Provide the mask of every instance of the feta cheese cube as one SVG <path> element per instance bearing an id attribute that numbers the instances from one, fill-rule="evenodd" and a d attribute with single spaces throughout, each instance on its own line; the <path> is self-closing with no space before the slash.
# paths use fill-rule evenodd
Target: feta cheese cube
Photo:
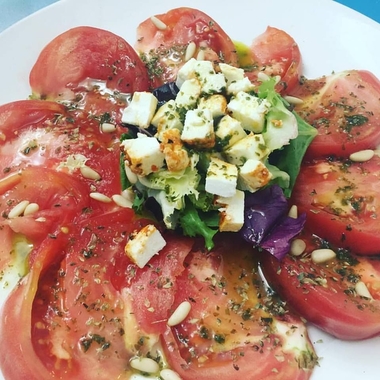
<path id="1" fill-rule="evenodd" d="M 263 130 L 265 122 L 265 116 L 269 109 L 270 109 L 271 105 L 266 99 L 262 100 L 252 95 L 248 94 L 244 92 L 238 92 L 235 97 L 232 98 L 228 104 L 227 107 L 231 114 L 231 116 L 240 121 L 244 129 L 250 131 L 257 133 L 261 133 Z"/>
<path id="2" fill-rule="evenodd" d="M 211 96 L 201 98 L 198 104 L 198 108 L 201 109 L 209 109 L 211 112 L 214 119 L 222 116 L 226 114 L 227 106 L 227 101 L 225 97 L 220 94 L 216 94 Z"/>
<path id="3" fill-rule="evenodd" d="M 148 128 L 155 113 L 158 102 L 157 98 L 153 94 L 149 92 L 134 92 L 131 103 L 124 109 L 121 121 L 124 123 L 138 126 L 142 128 Z"/>
<path id="4" fill-rule="evenodd" d="M 125 247 L 125 252 L 130 259 L 140 268 L 143 268 L 151 259 L 155 255 L 159 254 L 160 251 L 165 247 L 166 243 L 165 239 L 163 238 L 161 234 L 154 225 L 148 225 L 143 227 L 139 232 L 135 231 L 130 237 Z"/>
<path id="5" fill-rule="evenodd" d="M 203 78 L 199 78 L 202 88 L 202 93 L 207 94 L 214 94 L 223 92 L 226 87 L 226 83 L 224 75 L 221 73 L 216 73 L 214 72 Z"/>
<path id="6" fill-rule="evenodd" d="M 180 68 L 177 74 L 176 83 L 177 87 L 180 89 L 185 81 L 190 79 L 195 78 L 195 68 L 198 62 L 195 58 L 191 58 Z"/>
<path id="7" fill-rule="evenodd" d="M 246 77 L 243 77 L 245 78 L 235 81 L 234 81 L 227 85 L 227 94 L 232 95 L 236 95 L 240 92 L 248 92 L 252 91 L 256 88 L 255 87 L 251 81 Z"/>
<path id="8" fill-rule="evenodd" d="M 215 132 L 216 136 L 220 139 L 220 143 L 224 150 L 229 148 L 240 140 L 248 136 L 242 127 L 240 122 L 228 115 L 225 115 L 220 121 Z"/>
<path id="9" fill-rule="evenodd" d="M 195 146 L 201 148 L 212 148 L 215 144 L 215 136 L 213 124 L 213 119 L 211 111 L 207 109 L 202 110 L 198 109 L 193 110 L 189 110 L 186 114 L 185 118 L 184 127 L 181 136 L 182 141 L 192 146 Z"/>
<path id="10" fill-rule="evenodd" d="M 220 232 L 235 232 L 239 231 L 242 227 L 244 223 L 244 203 L 245 197 L 244 192 L 240 190 L 236 190 L 235 196 L 229 197 L 216 197 L 216 203 L 222 207 L 219 210 L 220 214 L 219 227 Z"/>
<path id="11" fill-rule="evenodd" d="M 182 131 L 183 125 L 181 121 L 180 116 L 176 109 L 175 100 L 170 100 L 167 102 L 158 109 L 150 123 L 157 128 L 157 132 L 155 136 L 159 141 L 162 141 L 162 134 L 166 131 L 172 129 L 177 129 Z"/>
<path id="12" fill-rule="evenodd" d="M 227 85 L 233 82 L 235 82 L 244 79 L 245 76 L 243 68 L 239 68 L 229 65 L 225 63 L 219 63 L 219 67 L 221 71 L 225 77 L 227 82 Z"/>
<path id="13" fill-rule="evenodd" d="M 124 140 L 120 146 L 123 147 L 128 165 L 132 172 L 139 175 L 145 176 L 160 169 L 164 163 L 164 155 L 161 151 L 159 141 L 154 137 L 150 137 L 140 134 L 139 133 L 137 138 Z"/>
<path id="14" fill-rule="evenodd" d="M 201 84 L 196 78 L 192 78 L 185 81 L 182 85 L 180 90 L 176 96 L 175 103 L 176 107 L 178 108 L 191 109 L 196 107 L 199 97 L 201 93 Z"/>
<path id="15" fill-rule="evenodd" d="M 161 144 L 161 150 L 164 154 L 167 167 L 170 172 L 174 172 L 181 171 L 185 169 L 190 165 L 190 160 L 189 155 L 187 151 L 183 146 L 180 135 L 180 131 L 177 129 L 170 129 L 172 130 L 167 130 L 162 133 L 163 138 Z"/>
<path id="16" fill-rule="evenodd" d="M 255 192 L 262 187 L 268 184 L 272 176 L 271 172 L 267 168 L 261 161 L 252 159 L 248 159 L 245 163 L 239 170 L 239 176 L 238 185 L 241 190 L 247 190 L 251 192 Z"/>
<path id="17" fill-rule="evenodd" d="M 215 157 L 211 157 L 209 166 L 206 174 L 205 187 L 206 192 L 224 197 L 231 197 L 235 195 L 236 191 L 237 182 L 238 174 L 238 170 L 236 166 L 228 163 Z"/>
<path id="18" fill-rule="evenodd" d="M 244 164 L 248 159 L 260 160 L 266 157 L 270 153 L 266 146 L 264 138 L 262 134 L 257 134 L 251 133 L 242 139 L 241 139 L 231 146 L 225 152 L 228 162 L 239 166 Z"/>

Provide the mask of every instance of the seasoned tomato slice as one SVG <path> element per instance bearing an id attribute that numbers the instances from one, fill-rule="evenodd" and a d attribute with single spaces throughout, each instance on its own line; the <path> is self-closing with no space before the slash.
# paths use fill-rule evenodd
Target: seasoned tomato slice
<path id="1" fill-rule="evenodd" d="M 299 47 L 293 38 L 283 30 L 268 26 L 264 33 L 254 39 L 250 47 L 250 52 L 245 54 L 245 56 L 241 63 L 246 70 L 246 74 L 253 82 L 257 82 L 257 77 L 259 73 L 264 73 L 270 76 L 280 76 L 280 81 L 277 86 L 277 90 L 283 94 L 287 94 L 292 91 L 297 84 L 301 74 L 302 65 L 301 53 Z"/>
<path id="2" fill-rule="evenodd" d="M 380 227 L 380 198 L 378 189 L 380 170 L 380 157 L 376 155 L 368 161 L 360 163 L 347 160 L 339 160 L 325 159 L 303 164 L 292 194 L 292 202 L 298 206 L 300 212 L 306 212 L 307 216 L 306 221 L 308 228 L 322 238 L 326 239 L 336 245 L 352 249 L 355 253 L 363 255 L 372 255 L 380 253 L 380 237 L 379 233 Z"/>
<path id="3" fill-rule="evenodd" d="M 291 94 L 303 100 L 302 104 L 297 105 L 295 109 L 299 114 L 303 118 L 318 129 L 318 134 L 314 139 L 307 151 L 306 156 L 311 158 L 332 155 L 347 157 L 352 153 L 365 149 L 374 149 L 380 144 L 380 82 L 374 75 L 366 71 L 351 70 L 334 74 L 317 79 L 303 81 Z"/>
<path id="4" fill-rule="evenodd" d="M 227 236 L 217 243 L 217 248 L 211 252 L 203 252 L 195 249 L 185 260 L 185 272 L 177 279 L 178 289 L 172 310 L 185 301 L 191 304 L 190 312 L 182 322 L 167 330 L 163 337 L 166 354 L 171 365 L 182 379 L 217 379 L 222 378 L 233 379 L 309 379 L 316 357 L 307 336 L 306 329 L 300 319 L 291 315 L 286 309 L 286 304 L 268 294 L 265 290 L 257 269 L 257 262 L 253 259 L 254 253 L 250 247 L 234 240 L 233 236 Z"/>
<path id="5" fill-rule="evenodd" d="M 30 73 L 30 83 L 34 96 L 43 99 L 73 99 L 73 93 L 81 83 L 89 79 L 103 81 L 110 90 L 116 90 L 123 93 L 132 93 L 136 91 L 145 91 L 148 87 L 148 78 L 146 70 L 140 59 L 132 47 L 122 38 L 106 30 L 85 26 L 81 26 L 69 30 L 54 38 L 41 52 Z"/>
<path id="6" fill-rule="evenodd" d="M 270 284 L 288 303 L 290 307 L 319 328 L 340 339 L 357 340 L 368 338 L 380 334 L 380 297 L 378 284 L 380 280 L 380 261 L 376 258 L 368 258 L 356 256 L 345 249 L 332 247 L 325 241 L 308 232 L 299 237 L 306 243 L 306 251 L 300 256 L 287 255 L 281 262 L 269 254 L 262 255 L 261 264 L 264 274 Z M 319 263 L 317 254 L 312 260 L 312 253 L 320 249 L 328 249 L 337 254 L 330 259 Z"/>
<path id="7" fill-rule="evenodd" d="M 199 10 L 185 7 L 170 10 L 164 14 L 157 15 L 142 22 L 137 28 L 137 40 L 135 47 L 142 58 L 148 70 L 152 88 L 158 87 L 164 83 L 174 81 L 178 70 L 190 57 L 196 57 L 217 62 L 224 62 L 236 66 L 238 62 L 235 46 L 231 40 L 215 20 Z"/>

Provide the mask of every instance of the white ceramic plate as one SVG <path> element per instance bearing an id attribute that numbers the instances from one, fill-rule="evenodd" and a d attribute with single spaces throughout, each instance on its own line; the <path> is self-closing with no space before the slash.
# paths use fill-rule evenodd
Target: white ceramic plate
<path id="1" fill-rule="evenodd" d="M 307 77 L 314 77 L 346 69 L 367 69 L 380 77 L 380 50 L 377 48 L 380 40 L 380 25 L 357 13 L 330 0 L 235 0 L 229 3 L 216 0 L 168 0 L 164 1 L 146 0 L 139 2 L 124 0 L 62 0 L 16 24 L 0 34 L 0 81 L 2 90 L 0 94 L 0 104 L 15 100 L 27 98 L 30 92 L 28 82 L 29 72 L 39 52 L 52 38 L 71 27 L 81 25 L 89 25 L 107 29 L 123 37 L 133 45 L 135 37 L 135 30 L 139 22 L 154 14 L 163 13 L 172 8 L 180 6 L 189 6 L 203 10 L 216 20 L 233 39 L 249 44 L 253 37 L 263 32 L 268 25 L 283 29 L 293 36 L 300 46 L 304 63 L 304 72 Z M 343 342 L 326 335 L 310 326 L 310 335 L 320 358 L 320 367 L 316 368 L 311 380 L 343 379 L 348 380 L 378 380 L 378 356 L 380 352 L 380 338 L 359 342 Z M 4 300 L 6 291 L 0 294 L 0 303 Z"/>

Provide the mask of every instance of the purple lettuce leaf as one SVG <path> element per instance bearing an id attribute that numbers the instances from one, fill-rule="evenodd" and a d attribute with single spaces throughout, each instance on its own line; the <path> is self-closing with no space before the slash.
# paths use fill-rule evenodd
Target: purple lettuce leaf
<path id="1" fill-rule="evenodd" d="M 241 231 L 243 238 L 254 246 L 266 250 L 279 259 L 283 258 L 290 250 L 291 240 L 300 233 L 305 223 L 306 215 L 302 214 L 297 218 L 292 218 L 288 216 L 288 203 L 281 188 L 277 184 L 247 195 L 246 194 L 245 207 L 245 221 Z"/>

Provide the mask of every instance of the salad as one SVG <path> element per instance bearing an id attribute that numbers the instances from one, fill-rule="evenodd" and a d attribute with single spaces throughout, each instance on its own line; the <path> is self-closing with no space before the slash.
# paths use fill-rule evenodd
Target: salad
<path id="1" fill-rule="evenodd" d="M 265 54 L 255 58 L 256 66 L 240 62 L 256 91 L 245 93 L 268 103 L 267 116 L 274 98 L 297 125 L 297 135 L 285 140 L 285 147 L 268 148 L 270 139 L 255 131 L 265 143 L 263 163 L 272 179 L 282 171 L 278 184 L 269 183 L 249 191 L 236 181 L 235 192 L 245 190 L 245 210 L 264 217 L 263 231 L 268 220 L 280 213 L 280 232 L 270 228 L 270 238 L 248 243 L 236 238 L 237 232 L 212 235 L 212 240 L 194 239 L 166 230 L 174 220 L 136 213 L 139 200 L 147 202 L 153 179 L 131 171 L 120 179 L 120 169 L 133 168 L 134 154 L 129 150 L 136 140 L 152 139 L 153 127 L 134 125 L 123 115 L 134 107 L 124 94 L 147 94 L 161 84 L 156 81 L 179 78 L 180 68 L 152 66 L 152 46 L 143 54 L 140 50 L 144 41 L 141 30 L 149 33 L 142 22 L 136 46 L 141 59 L 124 39 L 104 30 L 87 27 L 74 28 L 53 40 L 41 54 L 31 71 L 30 82 L 33 94 L 31 99 L 1 106 L 3 147 L 19 154 L 0 154 L 5 170 L 1 180 L 3 203 L 2 208 L 3 267 L 16 264 L 9 252 L 19 259 L 21 281 L 8 298 L 2 310 L 1 336 L 5 343 L 1 356 L 1 368 L 7 378 L 49 378 L 53 376 L 83 378 L 87 376 L 137 378 L 141 375 L 164 378 L 210 378 L 218 376 L 256 378 L 309 378 L 318 360 L 299 314 L 330 334 L 343 339 L 363 339 L 378 334 L 376 281 L 377 275 L 376 252 L 371 244 L 352 248 L 353 241 L 366 232 L 359 226 L 364 217 L 375 221 L 376 197 L 367 186 L 377 178 L 376 129 L 367 143 L 364 131 L 376 126 L 376 114 L 370 101 L 378 87 L 376 78 L 365 72 L 352 70 L 314 80 L 303 79 L 299 86 L 300 60 L 294 40 L 282 30 L 270 28 L 253 43 L 255 53 L 274 35 L 286 38 L 292 51 L 287 68 L 265 62 Z M 145 23 L 162 34 L 172 20 L 188 22 L 195 18 L 222 36 L 220 25 L 199 10 L 181 8 L 148 19 Z M 206 184 L 207 170 L 198 165 L 200 152 L 206 157 L 206 166 L 229 158 L 221 148 L 218 154 L 208 147 L 188 150 L 189 165 Z M 286 147 L 297 141 L 303 124 L 307 132 L 312 123 L 319 133 L 307 133 L 294 173 L 282 158 Z M 318 154 L 318 143 L 333 132 L 326 120 L 311 111 L 320 106 L 329 111 L 330 123 L 340 120 L 338 144 L 323 145 L 328 153 Z M 235 48 L 227 35 L 216 50 L 230 68 L 239 63 L 233 52 Z M 130 254 L 129 245 L 159 248 L 148 254 L 148 262 L 140 263 Z M 344 227 L 342 232 L 328 235 L 329 228 L 315 230 L 333 215 Z M 293 232 L 290 253 L 286 242 L 278 259 L 273 255 L 282 243 L 283 227 Z M 355 101 L 359 97 L 338 93 L 338 100 L 329 95 L 329 89 L 351 87 L 350 95 L 360 91 L 360 108 Z M 313 172 L 316 179 L 308 200 L 302 187 L 310 182 L 300 179 Z M 203 62 L 216 51 L 209 46 L 202 46 L 195 62 Z M 71 52 L 69 65 L 83 69 L 73 73 L 61 65 L 67 50 Z M 220 227 L 220 207 L 210 210 L 214 220 L 207 228 Z M 292 203 L 307 215 L 305 227 L 300 235 L 304 221 L 298 213 L 288 212 Z M 16 326 L 29 326 L 17 341 L 12 339 Z M 274 199 L 281 200 L 267 210 L 262 209 Z M 213 192 L 227 189 L 217 181 Z M 96 64 L 98 56 L 107 57 L 102 66 Z M 312 138 L 304 163 L 299 162 Z M 91 54 L 86 56 L 84 46 L 92 46 Z M 155 160 L 159 168 L 154 174 L 167 170 Z M 248 235 L 256 234 L 256 222 Z M 15 356 L 19 366 L 10 365 Z M 294 231 L 294 220 L 301 222 Z M 316 311 L 309 305 L 320 305 Z"/>

